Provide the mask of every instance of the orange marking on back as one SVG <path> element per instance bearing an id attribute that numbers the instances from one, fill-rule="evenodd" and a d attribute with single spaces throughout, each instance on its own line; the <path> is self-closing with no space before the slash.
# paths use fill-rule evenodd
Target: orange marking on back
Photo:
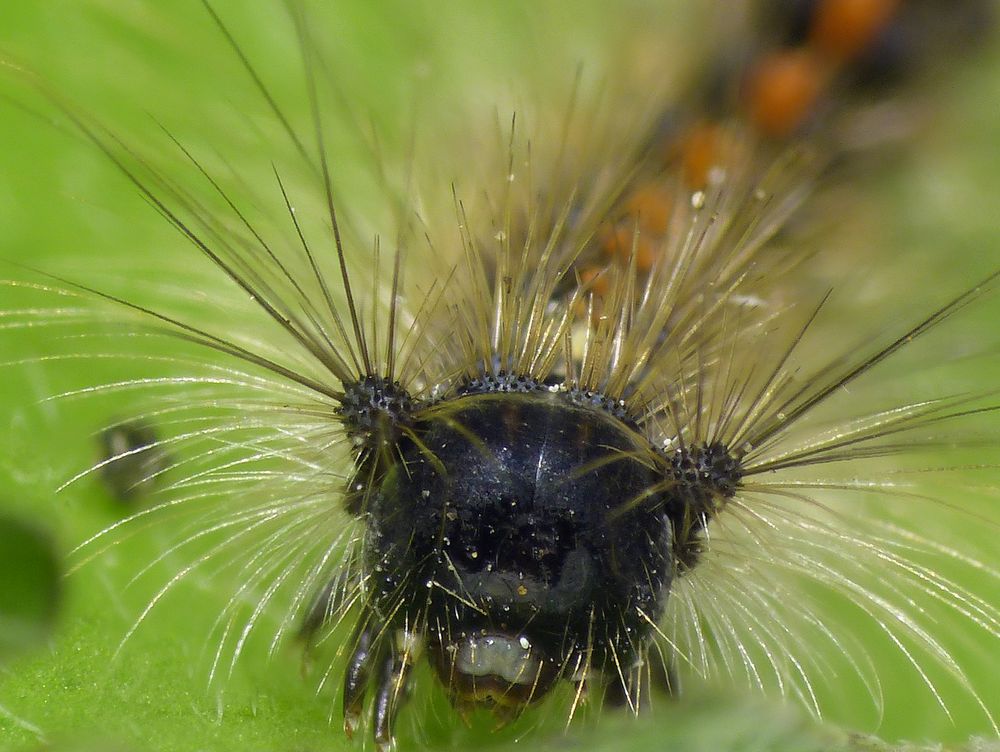
<path id="1" fill-rule="evenodd" d="M 577 317 L 586 317 L 589 311 L 593 322 L 600 319 L 603 310 L 604 300 L 610 292 L 610 278 L 605 268 L 595 264 L 588 264 L 579 271 L 580 289 L 585 292 L 584 296 L 576 301 L 574 312 Z"/>
<path id="2" fill-rule="evenodd" d="M 819 58 L 807 49 L 796 49 L 777 52 L 763 57 L 752 70 L 748 81 L 747 96 L 747 106 L 751 120 L 760 132 L 768 136 L 778 138 L 786 137 L 800 127 L 810 113 L 824 88 L 830 72 Z"/>
<path id="3" fill-rule="evenodd" d="M 706 122 L 701 122 L 692 127 L 685 136 L 682 143 L 682 165 L 683 175 L 686 186 L 692 190 L 703 190 L 707 183 L 709 170 L 718 164 L 721 158 L 721 137 L 720 128 L 717 124 Z"/>
<path id="4" fill-rule="evenodd" d="M 640 230 L 637 234 L 634 222 L 627 219 L 612 227 L 607 227 L 601 231 L 601 245 L 604 252 L 609 258 L 614 258 L 623 264 L 627 264 L 634 251 L 636 267 L 640 272 L 648 272 L 652 267 L 656 259 L 656 247 L 649 233 L 644 233 Z"/>
<path id="5" fill-rule="evenodd" d="M 810 33 L 810 41 L 823 54 L 838 63 L 847 62 L 861 54 L 877 35 L 891 20 L 898 5 L 898 0 L 824 0 L 818 7 Z"/>
<path id="6" fill-rule="evenodd" d="M 663 181 L 649 181 L 638 188 L 630 195 L 624 206 L 625 213 L 637 220 L 641 229 L 657 236 L 665 234 L 668 229 L 673 206 L 673 197 L 671 193 L 665 186 Z"/>

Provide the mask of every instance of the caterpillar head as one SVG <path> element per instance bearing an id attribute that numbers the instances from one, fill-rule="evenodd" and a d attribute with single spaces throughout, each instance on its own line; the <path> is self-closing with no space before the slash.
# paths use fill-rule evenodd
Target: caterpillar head
<path id="1" fill-rule="evenodd" d="M 516 390 L 484 380 L 428 406 L 379 396 L 365 405 L 413 405 L 406 415 L 385 412 L 370 424 L 388 427 L 367 433 L 369 450 L 359 454 L 356 492 L 348 503 L 365 524 L 362 565 L 366 585 L 364 610 L 356 649 L 345 682 L 345 716 L 349 733 L 359 724 L 372 671 L 376 671 L 375 734 L 382 743 L 391 739 L 389 724 L 406 689 L 409 671 L 424 650 L 457 710 L 488 709 L 504 721 L 547 694 L 561 680 L 580 682 L 601 675 L 631 704 L 636 704 L 633 670 L 642 663 L 658 619 L 662 616 L 677 562 L 678 531 L 690 538 L 700 529 L 691 510 L 713 494 L 697 492 L 709 474 L 679 471 L 680 465 L 655 447 L 616 402 L 603 396 L 521 379 Z M 689 470 L 698 463 L 693 454 L 685 452 L 682 465 Z"/>

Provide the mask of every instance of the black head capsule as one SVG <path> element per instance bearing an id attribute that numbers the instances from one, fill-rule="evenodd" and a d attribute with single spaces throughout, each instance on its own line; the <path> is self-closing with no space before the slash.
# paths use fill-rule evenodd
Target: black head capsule
<path id="1" fill-rule="evenodd" d="M 377 471 L 366 464 L 371 454 L 362 451 L 357 474 L 371 478 L 362 503 L 352 502 L 366 525 L 361 560 L 366 587 L 364 611 L 345 683 L 345 721 L 349 733 L 360 723 L 369 682 L 375 682 L 375 736 L 381 745 L 391 741 L 390 727 L 414 660 L 425 651 L 457 709 L 489 708 L 502 719 L 512 717 L 562 679 L 578 681 L 589 675 L 604 675 L 611 684 L 628 685 L 632 668 L 642 661 L 664 608 L 677 563 L 678 530 L 697 537 L 700 529 L 680 521 L 710 515 L 720 493 L 704 484 L 725 481 L 709 473 L 685 475 L 676 458 L 661 453 L 614 399 L 524 379 L 515 388 L 492 388 L 490 384 L 510 381 L 483 378 L 437 404 L 415 407 Z M 728 456 L 719 444 L 694 464 L 724 470 Z"/>

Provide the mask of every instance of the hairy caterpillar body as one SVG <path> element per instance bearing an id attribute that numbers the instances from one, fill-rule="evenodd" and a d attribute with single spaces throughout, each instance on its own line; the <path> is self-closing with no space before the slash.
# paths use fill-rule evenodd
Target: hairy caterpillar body
<path id="1" fill-rule="evenodd" d="M 163 447 L 171 459 L 140 478 L 160 485 L 147 507 L 86 541 L 77 560 L 111 555 L 146 528 L 168 539 L 148 560 L 172 570 L 139 611 L 137 634 L 185 579 L 227 577 L 235 584 L 210 627 L 209 672 L 215 682 L 261 632 L 273 652 L 300 635 L 323 661 L 320 685 L 341 703 L 348 734 L 367 723 L 378 746 L 390 746 L 414 675 L 428 668 L 461 715 L 484 707 L 506 721 L 538 702 L 562 703 L 564 719 L 586 706 L 622 705 L 637 713 L 679 682 L 727 680 L 795 698 L 818 715 L 852 691 L 891 707 L 888 676 L 868 652 L 893 649 L 902 671 L 945 716 L 960 695 L 983 733 L 996 733 L 990 680 L 974 678 L 935 625 L 949 611 L 971 626 L 986 661 L 998 643 L 995 554 L 972 545 L 978 523 L 995 530 L 995 506 L 950 500 L 907 486 L 912 475 L 994 464 L 986 450 L 974 461 L 954 459 L 953 447 L 988 439 L 993 405 L 987 389 L 890 392 L 873 378 L 993 289 L 989 266 L 971 291 L 939 295 L 863 337 L 844 336 L 832 315 L 841 293 L 825 296 L 830 275 L 821 242 L 798 234 L 794 222 L 842 152 L 831 111 L 853 113 L 865 75 L 851 73 L 867 37 L 895 27 L 895 3 L 879 4 L 867 34 L 826 33 L 818 19 L 730 64 L 750 75 L 695 76 L 701 91 L 719 79 L 728 94 L 697 99 L 648 75 L 643 49 L 662 55 L 661 43 L 633 44 L 612 73 L 636 72 L 634 89 L 565 72 L 566 101 L 550 113 L 515 104 L 516 122 L 502 114 L 485 150 L 451 191 L 414 182 L 421 156 L 401 175 L 377 172 L 374 188 L 389 207 L 366 215 L 339 186 L 331 113 L 352 113 L 318 28 L 321 10 L 294 5 L 280 17 L 297 53 L 298 98 L 278 102 L 262 59 L 244 44 L 225 9 L 205 6 L 199 28 L 247 85 L 263 112 L 242 137 L 275 145 L 271 155 L 193 148 L 167 124 L 153 153 L 71 105 L 59 121 L 89 139 L 194 250 L 143 294 L 117 290 L 113 272 L 15 284 L 14 294 L 64 297 L 66 304 L 11 306 L 7 318 L 93 336 L 93 313 L 109 303 L 108 333 L 139 341 L 137 371 L 64 391 L 143 397 L 104 419 L 155 425 L 163 437 L 102 458 L 94 469 Z M 817 65 L 792 75 L 803 88 L 782 100 L 766 80 L 786 56 Z M 921 525 L 927 515 L 968 531 L 969 549 L 957 548 L 950 533 Z M 380 135 L 358 125 L 355 132 L 382 169 Z M 850 628 L 858 620 L 874 627 L 869 647 Z M 70 351 L 42 359 L 51 366 L 78 358 Z"/>

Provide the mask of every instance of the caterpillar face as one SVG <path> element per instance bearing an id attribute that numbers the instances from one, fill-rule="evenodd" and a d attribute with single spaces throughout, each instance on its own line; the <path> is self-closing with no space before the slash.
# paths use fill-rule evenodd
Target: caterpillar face
<path id="1" fill-rule="evenodd" d="M 425 633 L 431 660 L 456 705 L 481 704 L 512 710 L 544 695 L 556 679 L 584 675 L 587 668 L 612 669 L 611 652 L 627 667 L 643 652 L 653 625 L 661 616 L 672 576 L 672 518 L 682 506 L 672 499 L 667 463 L 633 426 L 572 393 L 539 385 L 533 391 L 518 393 L 466 393 L 415 413 L 397 448 L 396 460 L 383 472 L 362 508 L 366 528 L 363 558 L 372 586 L 368 630 L 399 630 Z M 347 687 L 351 706 L 359 687 Z"/>

